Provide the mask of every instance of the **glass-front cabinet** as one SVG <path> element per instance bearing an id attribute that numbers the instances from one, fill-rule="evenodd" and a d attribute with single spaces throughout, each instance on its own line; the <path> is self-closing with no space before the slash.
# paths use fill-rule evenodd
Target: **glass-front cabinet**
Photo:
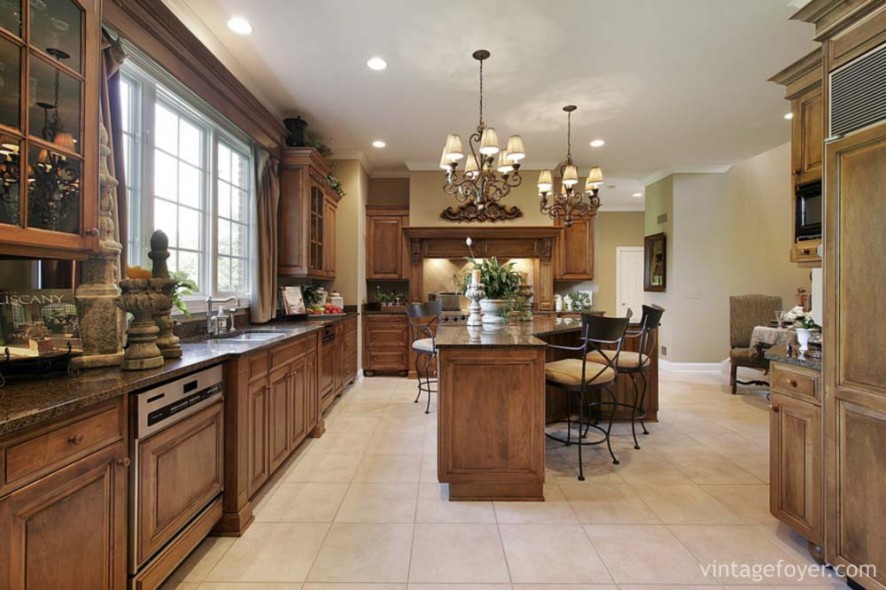
<path id="1" fill-rule="evenodd" d="M 97 247 L 98 203 L 98 142 L 100 47 L 100 23 L 99 0 L 0 0 L 0 173 L 3 177 L 0 192 L 0 255 L 69 258 L 84 258 Z"/>

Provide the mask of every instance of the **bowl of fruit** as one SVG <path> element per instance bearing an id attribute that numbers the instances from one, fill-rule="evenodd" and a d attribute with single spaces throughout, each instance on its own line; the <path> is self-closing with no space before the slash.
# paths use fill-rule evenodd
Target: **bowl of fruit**
<path id="1" fill-rule="evenodd" d="M 307 307 L 307 312 L 309 316 L 322 316 L 325 318 L 332 316 L 343 316 L 346 314 L 342 308 L 327 302 L 325 305 L 317 304 L 312 304 Z"/>

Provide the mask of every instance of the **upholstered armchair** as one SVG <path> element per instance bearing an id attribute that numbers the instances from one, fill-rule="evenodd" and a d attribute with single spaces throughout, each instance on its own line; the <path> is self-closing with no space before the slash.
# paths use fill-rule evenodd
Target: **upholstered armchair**
<path id="1" fill-rule="evenodd" d="M 775 311 L 782 309 L 783 302 L 781 297 L 768 295 L 752 294 L 754 295 L 730 296 L 730 362 L 731 366 L 730 379 L 731 392 L 735 395 L 738 384 L 747 385 L 769 385 L 764 381 L 756 380 L 743 382 L 737 380 L 737 367 L 747 367 L 767 371 L 770 363 L 762 356 L 755 356 L 750 348 L 750 344 L 753 328 L 759 325 L 767 325 L 769 321 L 775 319 Z"/>

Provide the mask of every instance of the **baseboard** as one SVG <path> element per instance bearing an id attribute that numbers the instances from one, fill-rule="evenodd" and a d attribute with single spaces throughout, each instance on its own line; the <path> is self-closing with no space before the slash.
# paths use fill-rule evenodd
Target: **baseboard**
<path id="1" fill-rule="evenodd" d="M 659 359 L 659 367 L 664 370 L 671 372 L 682 373 L 720 373 L 724 372 L 723 366 L 723 362 L 717 362 L 713 363 L 705 362 L 675 362 Z"/>

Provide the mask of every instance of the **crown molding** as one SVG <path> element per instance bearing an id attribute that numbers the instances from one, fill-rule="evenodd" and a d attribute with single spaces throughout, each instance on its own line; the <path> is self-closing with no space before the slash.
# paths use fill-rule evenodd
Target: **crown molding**
<path id="1" fill-rule="evenodd" d="M 704 166 L 681 168 L 660 170 L 642 179 L 641 182 L 644 186 L 648 186 L 668 176 L 676 174 L 722 174 L 728 172 L 732 167 L 732 165 L 713 165 L 709 166 Z"/>
<path id="2" fill-rule="evenodd" d="M 407 170 L 403 171 L 392 171 L 377 171 L 370 175 L 370 178 L 385 179 L 409 179 L 411 173 Z"/>
<path id="3" fill-rule="evenodd" d="M 334 153 L 330 160 L 331 161 L 345 160 L 358 161 L 367 173 L 371 176 L 372 170 L 372 166 L 365 154 L 362 150 L 339 150 Z"/>

